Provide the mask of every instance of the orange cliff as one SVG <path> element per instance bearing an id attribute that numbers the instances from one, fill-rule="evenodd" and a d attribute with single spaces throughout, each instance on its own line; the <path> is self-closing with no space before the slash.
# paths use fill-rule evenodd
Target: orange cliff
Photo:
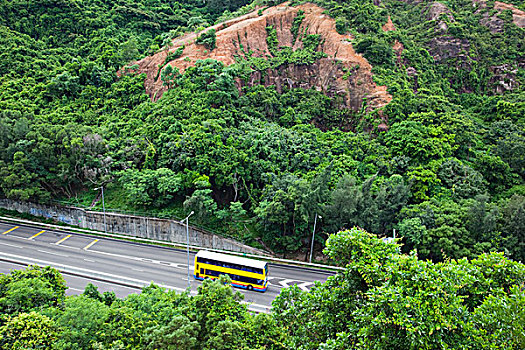
<path id="1" fill-rule="evenodd" d="M 260 16 L 256 11 L 226 22 L 218 24 L 204 30 L 205 32 L 212 28 L 216 30 L 216 48 L 210 51 L 195 42 L 199 34 L 190 33 L 173 40 L 168 50 L 162 51 L 131 64 L 138 65 L 137 73 L 146 73 L 145 88 L 152 100 L 158 100 L 167 88 L 160 79 L 159 69 L 163 69 L 168 52 L 172 53 L 180 47 L 185 46 L 183 53 L 180 57 L 172 60 L 168 63 L 182 72 L 198 60 L 215 59 L 229 65 L 235 63 L 235 56 L 243 56 L 241 46 L 246 51 L 252 50 L 255 56 L 264 57 L 269 54 L 266 27 L 273 26 L 276 30 L 278 46 L 288 46 L 297 49 L 302 47 L 302 42 L 299 37 L 294 44 L 291 30 L 293 22 L 299 10 L 305 11 L 298 33 L 313 34 L 320 34 L 322 39 L 321 50 L 328 56 L 317 60 L 313 65 L 292 64 L 268 70 L 263 74 L 254 71 L 248 85 L 261 83 L 267 86 L 274 84 L 279 92 L 284 87 L 314 88 L 332 97 L 338 96 L 346 107 L 356 111 L 360 111 L 366 98 L 366 110 L 371 111 L 382 107 L 391 101 L 391 97 L 387 92 L 385 86 L 377 86 L 372 79 L 371 66 L 365 58 L 355 52 L 350 42 L 351 36 L 338 34 L 335 28 L 335 20 L 323 13 L 324 9 L 312 4 L 305 4 L 293 7 L 286 3 L 265 9 Z M 237 84 L 240 89 L 244 83 L 238 80 Z"/>

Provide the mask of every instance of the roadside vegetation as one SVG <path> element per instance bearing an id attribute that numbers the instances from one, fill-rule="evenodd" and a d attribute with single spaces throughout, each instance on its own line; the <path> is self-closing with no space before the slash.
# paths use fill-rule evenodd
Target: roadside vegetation
<path id="1" fill-rule="evenodd" d="M 420 260 L 415 253 L 401 254 L 399 244 L 388 243 L 357 227 L 329 236 L 324 253 L 337 265 L 347 268 L 323 284 L 318 283 L 307 293 L 296 287 L 284 289 L 275 300 L 271 314 L 251 314 L 241 302 L 243 296 L 231 288 L 225 275 L 216 281 L 204 280 L 196 296 L 164 290 L 154 285 L 146 286 L 142 292 L 119 299 L 112 293 L 99 293 L 96 287 L 89 284 L 81 295 L 65 296 L 65 282 L 59 273 L 51 268 L 32 267 L 0 276 L 0 349 L 7 349 L 216 349 L 339 349 L 524 349 L 525 295 L 523 288 L 525 281 L 525 266 L 496 253 L 481 254 L 473 259 L 448 260 L 438 263 Z"/>

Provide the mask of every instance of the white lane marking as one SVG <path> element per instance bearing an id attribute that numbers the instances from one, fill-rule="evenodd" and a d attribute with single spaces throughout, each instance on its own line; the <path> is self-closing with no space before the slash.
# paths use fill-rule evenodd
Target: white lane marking
<path id="1" fill-rule="evenodd" d="M 60 247 L 71 249 L 76 250 L 81 250 L 81 248 L 77 247 L 70 246 L 64 245 L 60 245 Z"/>
<path id="2" fill-rule="evenodd" d="M 79 289 L 71 287 L 68 287 L 68 290 L 72 290 L 80 292 L 84 292 L 84 290 Z"/>
<path id="3" fill-rule="evenodd" d="M 291 287 L 287 284 L 294 281 L 293 279 L 284 279 L 278 282 L 282 287 L 286 288 L 287 287 Z"/>
<path id="4" fill-rule="evenodd" d="M 145 271 L 141 269 L 131 268 L 132 270 L 140 272 L 144 272 Z"/>
<path id="5" fill-rule="evenodd" d="M 65 257 L 69 257 L 68 255 L 57 253 L 47 251 L 43 250 L 37 250 L 40 252 L 53 255 Z"/>
<path id="6" fill-rule="evenodd" d="M 93 284 L 99 286 L 99 287 L 102 285 L 106 285 L 114 287 L 115 285 L 111 283 L 99 281 L 100 280 L 94 280 L 86 276 L 87 277 L 71 276 L 67 276 L 69 280 L 70 279 L 84 280 L 93 281 Z M 118 288 L 125 288 L 136 291 L 139 291 L 143 288 L 135 287 L 131 287 L 123 285 L 118 285 Z M 68 288 L 78 290 L 74 288 L 70 287 Z M 84 292 L 82 291 L 84 290 L 79 290 L 80 291 Z"/>
<path id="7" fill-rule="evenodd" d="M 252 302 L 248 302 L 243 300 L 241 303 L 246 304 L 250 306 L 253 306 L 257 308 L 262 309 L 263 312 L 269 313 L 272 308 L 273 307 L 265 305 L 257 304 Z"/>
<path id="8" fill-rule="evenodd" d="M 103 255 L 116 257 L 126 259 L 143 262 L 153 263 L 154 264 L 172 267 L 180 269 L 187 269 L 187 265 L 183 264 L 166 262 L 164 261 L 154 260 L 146 258 L 137 257 L 124 255 L 112 253 L 99 251 L 97 250 L 89 250 L 89 252 Z M 193 270 L 193 265 L 190 265 L 190 269 Z"/>
<path id="9" fill-rule="evenodd" d="M 107 278 L 111 278 L 117 280 L 124 281 L 129 284 L 131 283 L 135 283 L 139 289 L 145 286 L 149 286 L 153 281 L 149 281 L 141 280 L 133 278 L 100 271 L 91 270 L 69 265 L 66 265 L 48 261 L 37 259 L 6 253 L 2 255 L 15 259 L 16 259 L 20 262 L 31 264 L 36 264 L 40 266 L 45 266 L 49 265 L 54 267 L 60 270 L 58 271 L 79 273 L 80 272 L 85 273 L 89 273 L 93 275 L 98 277 L 103 276 Z M 170 285 L 155 283 L 157 285 L 161 287 L 179 291 L 186 291 L 186 289 L 181 288 Z M 196 295 L 198 291 L 191 291 L 191 294 Z M 83 278 L 90 279 L 87 276 Z"/>
<path id="10" fill-rule="evenodd" d="M 10 235 L 11 238 L 14 238 L 24 240 L 28 240 L 27 238 L 19 236 L 14 235 Z"/>
<path id="11" fill-rule="evenodd" d="M 4 245 L 18 248 L 23 249 L 23 247 L 21 246 L 16 245 L 7 243 L 0 242 L 0 244 Z"/>
<path id="12" fill-rule="evenodd" d="M 279 280 L 276 282 L 269 282 L 270 285 L 275 286 L 279 288 L 288 288 L 292 285 L 294 284 L 302 290 L 308 292 L 310 286 L 314 285 L 314 282 L 303 281 L 301 280 L 287 279 L 276 277 L 269 277 L 269 280 Z M 297 283 L 292 283 L 292 282 L 296 282 Z"/>
<path id="13" fill-rule="evenodd" d="M 88 259 L 82 259 L 85 261 L 92 262 L 96 262 L 94 260 Z"/>
<path id="14" fill-rule="evenodd" d="M 118 288 L 125 288 L 130 289 L 135 291 L 139 290 L 138 291 L 142 290 L 142 288 L 134 287 L 130 287 L 122 285 L 119 285 Z M 95 282 L 98 283 L 106 284 L 111 286 L 115 286 L 113 284 L 101 282 L 99 281 Z"/>
<path id="15" fill-rule="evenodd" d="M 306 282 L 302 283 L 297 285 L 297 286 L 304 291 L 308 292 L 310 290 L 309 287 L 314 285 L 314 283 L 312 282 Z"/>

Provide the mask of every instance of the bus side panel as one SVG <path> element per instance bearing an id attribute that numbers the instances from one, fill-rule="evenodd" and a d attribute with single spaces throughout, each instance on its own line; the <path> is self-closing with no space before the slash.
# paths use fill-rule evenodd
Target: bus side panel
<path id="1" fill-rule="evenodd" d="M 267 289 L 267 284 L 261 286 L 261 285 L 250 284 L 254 290 L 261 292 L 265 292 Z M 248 284 L 242 284 L 242 282 L 232 280 L 231 285 L 235 287 L 240 288 L 246 289 L 248 288 Z M 206 278 L 215 279 L 218 277 L 212 276 L 208 276 L 204 274 L 202 275 L 197 276 L 197 271 L 195 271 L 194 276 L 195 279 L 203 281 Z M 208 267 L 207 266 L 201 263 L 202 267 L 206 270 L 205 267 Z"/>

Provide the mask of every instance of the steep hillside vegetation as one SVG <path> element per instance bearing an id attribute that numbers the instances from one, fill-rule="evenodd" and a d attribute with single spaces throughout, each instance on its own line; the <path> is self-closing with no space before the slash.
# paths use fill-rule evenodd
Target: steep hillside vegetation
<path id="1" fill-rule="evenodd" d="M 182 72 L 199 60 L 212 59 L 220 61 L 227 65 L 235 64 L 240 70 L 236 84 L 240 92 L 245 87 L 252 87 L 257 85 L 274 86 L 280 95 L 286 88 L 316 89 L 333 98 L 337 108 L 345 108 L 358 112 L 362 109 L 369 111 L 382 107 L 392 99 L 385 91 L 385 87 L 378 87 L 372 80 L 371 65 L 355 52 L 350 41 L 353 36 L 336 33 L 335 20 L 324 13 L 324 9 L 311 4 L 306 4 L 293 7 L 285 4 L 255 11 L 248 14 L 205 29 L 203 33 L 213 32 L 215 42 L 213 50 L 198 41 L 199 33 L 190 33 L 174 40 L 165 50 L 137 62 L 137 73 L 147 73 L 145 84 L 149 95 L 156 101 L 171 84 L 172 77 L 168 73 L 162 74 L 162 70 Z"/>
<path id="2" fill-rule="evenodd" d="M 262 244 L 278 253 L 307 252 L 316 214 L 319 244 L 330 233 L 357 225 L 377 234 L 391 235 L 393 228 L 402 236 L 405 250 L 416 248 L 420 257 L 439 261 L 449 258 L 474 257 L 483 252 L 500 251 L 515 259 L 525 260 L 525 145 L 524 112 L 525 54 L 522 1 L 513 3 L 463 0 L 439 2 L 385 0 L 353 1 L 314 0 L 309 3 L 268 1 L 242 2 L 147 1 L 2 1 L 0 6 L 0 48 L 0 189 L 7 198 L 38 201 L 65 200 L 78 205 L 91 203 L 96 195 L 91 188 L 105 186 L 109 208 L 141 210 L 177 217 L 194 209 L 196 222 L 252 244 Z"/>

